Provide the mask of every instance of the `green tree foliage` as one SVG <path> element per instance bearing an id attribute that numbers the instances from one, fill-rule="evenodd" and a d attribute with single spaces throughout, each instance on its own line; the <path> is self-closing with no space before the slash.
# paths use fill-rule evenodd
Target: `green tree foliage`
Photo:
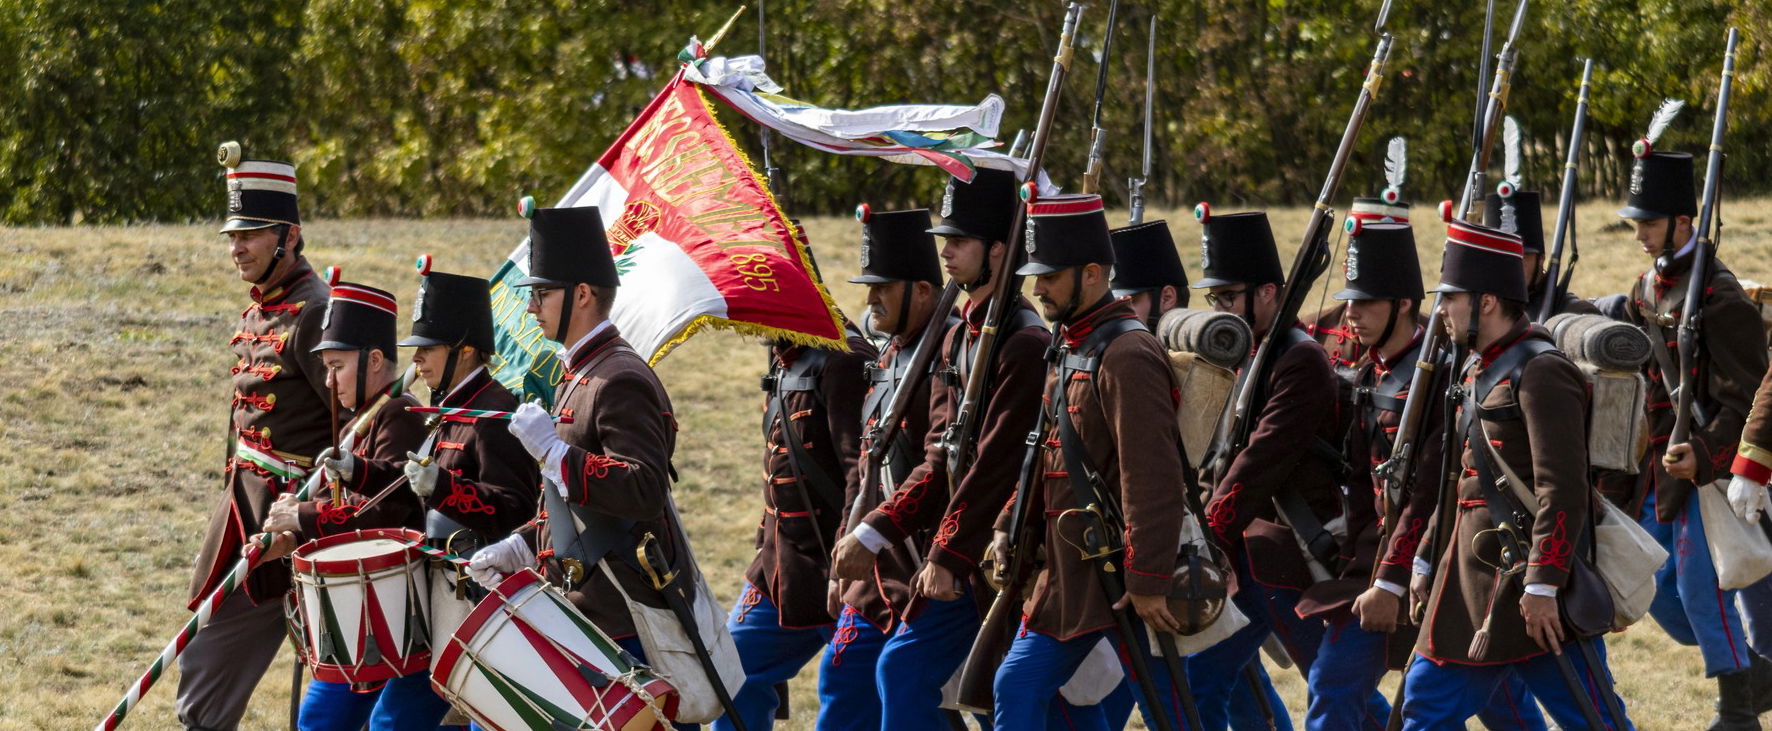
<path id="1" fill-rule="evenodd" d="M 692 33 L 708 39 L 736 7 L 703 3 L 534 0 L 318 0 L 246 3 L 211 0 L 30 3 L 0 0 L 0 219 L 10 223 L 120 222 L 214 218 L 223 199 L 211 150 L 222 139 L 241 139 L 250 155 L 294 160 L 300 166 L 305 206 L 311 215 L 504 215 L 520 194 L 551 202 L 618 135 L 675 69 L 675 55 Z M 1227 210 L 1314 199 L 1372 53 L 1378 0 L 1199 0 L 1160 4 L 1154 174 L 1147 191 L 1155 203 L 1183 204 L 1206 199 Z M 1617 196 L 1628 169 L 1627 150 L 1663 96 L 1685 98 L 1690 106 L 1659 147 L 1703 152 L 1713 107 L 1725 27 L 1744 31 L 1728 140 L 1731 194 L 1772 189 L 1772 69 L 1758 48 L 1772 32 L 1772 12 L 1765 3 L 1657 0 L 1572 0 L 1533 4 L 1508 105 L 1527 133 L 1527 187 L 1556 190 L 1583 56 L 1598 59 L 1581 188 L 1585 195 Z M 1034 124 L 1065 8 L 1058 0 L 1033 3 L 776 0 L 767 3 L 769 71 L 793 96 L 832 108 L 906 102 L 971 102 L 995 92 L 1009 100 L 1002 138 Z M 1423 204 L 1457 195 L 1469 161 L 1484 3 L 1397 2 L 1387 27 L 1398 39 L 1390 70 L 1344 186 L 1344 196 L 1377 192 L 1384 141 L 1398 133 L 1411 139 L 1410 197 Z M 941 178 L 934 170 L 826 155 L 777 138 L 771 150 L 792 213 L 843 212 L 862 199 L 879 206 L 927 205 Z M 1109 132 L 1103 194 L 1120 203 L 1140 158 L 1146 24 L 1154 2 L 1122 2 L 1102 117 Z M 1047 162 L 1054 179 L 1074 189 L 1083 166 L 1106 14 L 1100 2 L 1086 12 Z M 714 53 L 745 54 L 758 48 L 755 14 L 747 11 Z M 723 118 L 759 162 L 759 129 L 730 113 Z M 1503 35 L 1513 4 L 1497 4 L 1497 36 Z"/>

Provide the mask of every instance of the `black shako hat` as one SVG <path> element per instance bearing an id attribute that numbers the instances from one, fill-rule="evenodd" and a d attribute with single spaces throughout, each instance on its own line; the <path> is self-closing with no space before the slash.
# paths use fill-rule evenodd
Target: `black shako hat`
<path id="1" fill-rule="evenodd" d="M 421 280 L 415 302 L 411 334 L 397 344 L 402 347 L 452 346 L 467 345 L 489 354 L 495 350 L 490 297 L 490 283 L 483 278 L 431 271 L 431 255 L 425 254 L 419 257 L 417 264 Z"/>
<path id="2" fill-rule="evenodd" d="M 278 161 L 242 159 L 242 149 L 238 142 L 226 142 L 219 147 L 218 160 L 226 169 L 227 213 L 221 232 L 257 230 L 277 225 L 299 225 L 296 169 L 291 163 Z"/>
<path id="3" fill-rule="evenodd" d="M 1522 268 L 1523 248 L 1520 238 L 1516 235 L 1456 219 L 1449 222 L 1440 284 L 1434 291 L 1444 293 L 1467 292 L 1488 294 L 1523 303 L 1528 299 Z"/>
<path id="4" fill-rule="evenodd" d="M 1270 283 L 1283 284 L 1284 275 L 1266 214 L 1260 211 L 1215 215 L 1211 213 L 1209 204 L 1202 202 L 1195 207 L 1195 217 L 1202 225 L 1201 257 L 1202 277 L 1191 286 L 1196 289 L 1235 284 L 1258 285 Z"/>
<path id="5" fill-rule="evenodd" d="M 310 352 L 329 350 L 381 350 L 388 359 L 395 359 L 397 303 L 392 293 L 362 284 L 338 281 L 339 271 L 338 267 L 328 267 L 326 277 L 331 289 L 322 323 L 320 342 L 311 348 Z"/>
<path id="6" fill-rule="evenodd" d="M 1542 220 L 1542 197 L 1538 191 L 1524 191 L 1512 190 L 1510 185 L 1511 196 L 1494 193 L 1486 194 L 1484 202 L 1484 226 L 1517 235 L 1522 239 L 1524 253 L 1542 254 L 1544 250 L 1544 236 Z"/>
<path id="7" fill-rule="evenodd" d="M 1100 196 L 1093 194 L 1070 194 L 1041 198 L 1036 197 L 1028 201 L 1023 245 L 1028 259 L 1017 271 L 1018 275 L 1037 276 L 1091 263 L 1112 267 L 1115 262 L 1115 253 Z"/>
<path id="8" fill-rule="evenodd" d="M 1384 197 L 1355 197 L 1349 210 L 1348 218 L 1362 221 L 1362 223 L 1408 223 L 1410 206 L 1408 202 L 1399 200 L 1393 201 Z M 1393 193 L 1387 189 L 1386 194 Z"/>
<path id="9" fill-rule="evenodd" d="M 978 167 L 971 184 L 949 177 L 939 211 L 941 221 L 927 232 L 938 236 L 978 238 L 987 242 L 1008 241 L 1019 201 L 1018 194 L 1019 182 L 1015 174 L 1009 171 Z"/>
<path id="10" fill-rule="evenodd" d="M 1697 204 L 1695 188 L 1694 159 L 1691 154 L 1675 152 L 1650 152 L 1636 160 L 1632 170 L 1627 205 L 1617 212 L 1621 218 L 1636 220 L 1645 220 L 1697 215 Z"/>
<path id="11" fill-rule="evenodd" d="M 619 287 L 619 278 L 606 236 L 604 223 L 596 206 L 568 208 L 544 208 L 535 210 L 530 221 L 528 274 L 513 285 L 519 287 L 549 286 L 560 287 L 584 283 L 594 286 Z"/>
<path id="12" fill-rule="evenodd" d="M 856 217 L 861 225 L 860 259 L 861 274 L 847 281 L 859 284 L 880 284 L 899 281 L 926 281 L 938 287 L 942 285 L 942 272 L 933 237 L 929 232 L 930 218 L 928 208 L 874 213 L 866 203 L 857 206 Z"/>
<path id="13" fill-rule="evenodd" d="M 1167 223 L 1162 220 L 1145 222 L 1111 230 L 1110 235 L 1114 249 L 1115 271 L 1111 284 L 1114 297 L 1124 297 L 1169 286 L 1175 287 L 1180 298 L 1185 299 L 1188 281 Z"/>
<path id="14" fill-rule="evenodd" d="M 1404 223 L 1366 223 L 1350 218 L 1348 223 L 1349 241 L 1344 267 L 1345 287 L 1331 296 L 1337 300 L 1385 300 L 1408 299 L 1420 303 L 1424 297 L 1420 267 L 1411 225 Z"/>

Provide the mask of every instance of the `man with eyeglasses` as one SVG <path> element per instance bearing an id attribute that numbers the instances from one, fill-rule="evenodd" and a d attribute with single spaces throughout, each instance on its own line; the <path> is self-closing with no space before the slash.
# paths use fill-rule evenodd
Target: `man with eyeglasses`
<path id="1" fill-rule="evenodd" d="M 1238 314 L 1249 323 L 1259 342 L 1271 328 L 1279 328 L 1274 365 L 1265 383 L 1239 385 L 1260 389 L 1250 443 L 1213 479 L 1206 519 L 1216 538 L 1230 556 L 1240 579 L 1233 600 L 1251 622 L 1231 637 L 1190 659 L 1190 677 L 1205 727 L 1225 728 L 1230 692 L 1269 634 L 1277 635 L 1294 661 L 1308 673 L 1325 629 L 1320 621 L 1300 619 L 1295 610 L 1303 590 L 1330 575 L 1344 543 L 1343 508 L 1337 473 L 1346 469 L 1334 439 L 1336 381 L 1324 349 L 1295 322 L 1275 323 L 1284 276 L 1265 212 L 1212 215 L 1204 202 L 1195 211 L 1202 225 L 1202 278 L 1192 286 L 1207 289 L 1206 300 L 1215 310 Z"/>
<path id="2" fill-rule="evenodd" d="M 256 534 L 277 496 L 299 490 L 317 454 L 334 440 L 328 421 L 330 398 L 325 365 L 314 348 L 319 343 L 329 290 L 302 255 L 304 242 L 298 208 L 295 166 L 283 162 L 240 159 L 237 144 L 224 145 L 229 214 L 221 230 L 238 277 L 250 285 L 251 305 L 243 312 L 229 342 L 238 359 L 231 369 L 234 391 L 223 493 L 212 511 L 186 602 L 193 609 L 218 586 L 252 533 Z M 284 562 L 269 562 L 250 573 L 241 590 L 230 594 L 181 656 L 177 712 L 186 729 L 228 730 L 237 727 L 255 688 L 285 638 L 282 598 L 290 587 L 290 569 Z"/>

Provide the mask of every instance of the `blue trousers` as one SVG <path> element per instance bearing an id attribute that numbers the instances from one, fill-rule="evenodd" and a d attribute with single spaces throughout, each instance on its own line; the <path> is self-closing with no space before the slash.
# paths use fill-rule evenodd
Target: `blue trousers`
<path id="1" fill-rule="evenodd" d="M 310 680 L 298 716 L 298 728 L 302 731 L 359 731 L 366 723 L 375 731 L 435 731 L 450 705 L 431 689 L 429 671 L 387 681 L 379 690 L 365 693 L 354 692 L 349 684 Z"/>
<path id="2" fill-rule="evenodd" d="M 1257 659 L 1238 674 L 1246 679 L 1231 690 L 1228 712 L 1232 729 L 1268 729 L 1268 722 L 1256 698 L 1255 689 L 1259 687 L 1273 716 L 1273 731 L 1294 731 L 1284 700 L 1275 689 L 1264 665 Z M 1124 728 L 1134 707 L 1137 692 L 1132 683 L 1124 681 L 1111 694 L 1100 702 L 1110 729 Z"/>
<path id="3" fill-rule="evenodd" d="M 881 704 L 880 729 L 944 729 L 947 723 L 941 710 L 942 688 L 966 658 L 981 623 L 969 586 L 959 599 L 951 601 L 929 601 L 921 614 L 911 621 L 902 623 L 885 642 L 876 664 L 875 677 Z"/>
<path id="4" fill-rule="evenodd" d="M 820 666 L 818 689 L 821 707 L 816 728 L 820 731 L 879 731 L 882 703 L 880 689 L 876 683 L 876 668 L 888 636 L 868 622 L 852 606 L 844 605 L 835 631 L 823 654 Z"/>
<path id="5" fill-rule="evenodd" d="M 1602 639 L 1585 640 L 1592 643 L 1602 667 L 1591 669 L 1573 643 L 1565 645 L 1563 655 L 1569 659 L 1585 692 L 1579 697 L 1572 693 L 1558 669 L 1555 658 L 1547 654 L 1512 663 L 1492 665 L 1437 664 L 1420 656 L 1410 665 L 1403 711 L 1405 730 L 1459 728 L 1485 705 L 1492 703 L 1497 689 L 1511 672 L 1529 686 L 1552 720 L 1564 729 L 1589 728 L 1582 708 L 1583 704 L 1594 706 L 1609 729 L 1620 731 L 1634 728 L 1628 719 L 1613 719 L 1599 699 L 1596 673 L 1602 673 L 1609 681 L 1611 674 L 1605 663 L 1606 650 Z"/>
<path id="6" fill-rule="evenodd" d="M 1377 690 L 1378 682 L 1386 671 L 1386 634 L 1361 630 L 1358 619 L 1348 614 L 1326 622 L 1326 632 L 1308 676 L 1309 692 L 1306 727 L 1312 731 L 1347 730 L 1382 731 L 1386 726 L 1390 711 L 1389 703 Z M 1494 730 L 1544 731 L 1547 727 L 1533 698 L 1517 674 L 1507 672 L 1490 700 L 1476 714 L 1486 728 Z"/>
<path id="7" fill-rule="evenodd" d="M 1024 626 L 1014 640 L 996 674 L 993 685 L 994 705 L 992 720 L 995 728 L 1020 731 L 1104 731 L 1109 727 L 1101 706 L 1072 706 L 1057 692 L 1071 677 L 1100 640 L 1101 633 L 1093 632 L 1065 641 L 1027 630 Z M 1144 699 L 1135 692 L 1135 696 L 1142 708 Z"/>
<path id="8" fill-rule="evenodd" d="M 1258 654 L 1268 635 L 1273 634 L 1281 639 L 1296 662 L 1308 670 L 1322 642 L 1324 629 L 1322 621 L 1299 618 L 1295 610 L 1300 592 L 1264 586 L 1254 581 L 1246 567 L 1239 565 L 1239 589 L 1232 601 L 1249 618 L 1249 624 L 1213 647 L 1190 657 L 1187 671 L 1205 729 L 1245 728 L 1241 725 L 1232 726 L 1230 700 L 1240 687 L 1248 687 L 1241 668 L 1258 658 Z"/>
<path id="9" fill-rule="evenodd" d="M 1740 671 L 1750 665 L 1752 652 L 1747 643 L 1741 615 L 1736 606 L 1736 590 L 1724 591 L 1720 589 L 1704 531 L 1698 496 L 1690 495 L 1681 513 L 1670 523 L 1659 523 L 1655 510 L 1655 494 L 1651 491 L 1645 502 L 1640 523 L 1671 555 L 1656 575 L 1657 591 L 1650 608 L 1650 614 L 1675 642 L 1699 647 L 1708 677 Z"/>
<path id="10" fill-rule="evenodd" d="M 1772 575 L 1737 591 L 1737 607 L 1742 619 L 1749 646 L 1760 656 L 1772 658 Z"/>
<path id="11" fill-rule="evenodd" d="M 741 595 L 745 599 L 736 602 L 729 616 L 728 625 L 746 675 L 746 681 L 732 700 L 748 731 L 763 731 L 773 727 L 775 713 L 780 703 L 775 686 L 792 678 L 826 645 L 832 634 L 832 628 L 788 629 L 780 626 L 778 609 L 767 596 L 747 583 Z M 711 725 L 718 731 L 730 731 L 736 727 L 723 716 Z M 755 603 L 747 601 L 754 595 Z"/>

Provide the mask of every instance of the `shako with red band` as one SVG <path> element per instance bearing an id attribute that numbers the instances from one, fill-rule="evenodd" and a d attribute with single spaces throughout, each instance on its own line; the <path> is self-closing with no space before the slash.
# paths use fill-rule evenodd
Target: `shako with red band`
<path id="1" fill-rule="evenodd" d="M 942 282 L 942 271 L 930 226 L 930 212 L 926 209 L 874 212 L 865 204 L 857 208 L 857 218 L 861 225 L 861 274 L 847 281 L 859 284 L 880 284 L 899 281 L 924 281 L 939 287 Z"/>
<path id="2" fill-rule="evenodd" d="M 1037 276 L 1091 263 L 1113 266 L 1115 253 L 1100 196 L 1093 194 L 1068 194 L 1041 198 L 1036 196 L 1027 203 L 1026 228 L 1024 232 L 1024 245 L 1028 253 L 1028 261 L 1016 272 L 1021 275 Z"/>
<path id="3" fill-rule="evenodd" d="M 1193 284 L 1195 289 L 1234 284 L 1258 285 L 1284 282 L 1284 273 L 1266 214 L 1260 211 L 1225 214 L 1212 213 L 1205 202 L 1196 206 L 1196 219 L 1202 221 L 1202 278 Z"/>
<path id="4" fill-rule="evenodd" d="M 1528 300 L 1522 264 L 1523 246 L 1519 236 L 1461 220 L 1449 221 L 1440 285 L 1435 290 L 1442 293 L 1468 292 L 1492 295 L 1522 303 Z"/>
<path id="5" fill-rule="evenodd" d="M 312 353 L 327 350 L 381 350 L 390 361 L 396 357 L 395 343 L 397 335 L 396 319 L 398 310 L 395 296 L 385 290 L 354 282 L 338 281 L 333 284 L 323 320 L 320 342 L 312 348 Z"/>
<path id="6" fill-rule="evenodd" d="M 242 159 L 239 144 L 230 142 L 223 145 L 218 160 L 226 167 L 227 213 L 221 232 L 257 230 L 277 225 L 299 225 L 300 221 L 297 199 L 297 179 L 295 165 L 279 161 Z"/>
<path id="7" fill-rule="evenodd" d="M 1407 146 L 1405 138 L 1399 136 L 1392 138 L 1388 144 L 1385 165 L 1385 176 L 1387 184 L 1379 196 L 1355 197 L 1349 210 L 1349 217 L 1364 223 L 1382 222 L 1407 223 L 1410 204 L 1403 198 L 1401 188 L 1406 179 L 1407 167 Z"/>

